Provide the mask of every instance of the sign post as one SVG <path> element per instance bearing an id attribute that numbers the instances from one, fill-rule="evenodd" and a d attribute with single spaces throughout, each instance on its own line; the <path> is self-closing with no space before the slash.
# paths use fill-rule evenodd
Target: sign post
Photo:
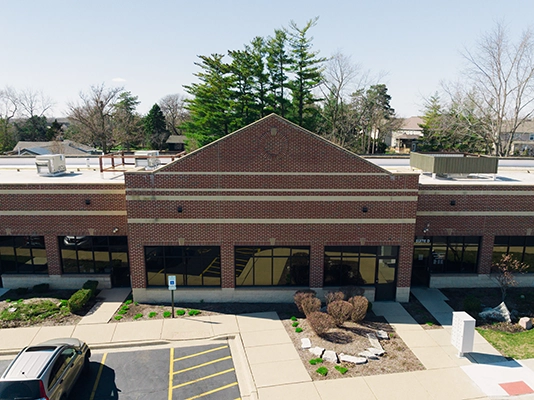
<path id="1" fill-rule="evenodd" d="M 174 292 L 176 289 L 176 276 L 168 276 L 168 288 L 171 292 L 171 302 L 172 318 L 174 318 Z"/>

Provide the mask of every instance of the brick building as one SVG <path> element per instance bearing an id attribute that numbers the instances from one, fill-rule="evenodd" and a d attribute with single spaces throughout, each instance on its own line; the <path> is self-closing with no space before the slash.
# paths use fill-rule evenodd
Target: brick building
<path id="1" fill-rule="evenodd" d="M 534 266 L 534 200 L 534 181 L 525 169 L 500 172 L 495 180 L 488 176 L 435 178 L 396 166 L 389 171 L 273 114 L 160 168 L 147 170 L 139 168 L 123 173 L 100 173 L 84 167 L 72 168 L 64 176 L 42 177 L 28 169 L 14 168 L 11 174 L 0 173 L 0 255 L 0 270 L 4 287 L 27 287 L 44 281 L 59 287 L 76 287 L 88 279 L 99 279 L 103 286 L 131 285 L 137 301 L 168 301 L 167 278 L 175 275 L 178 287 L 177 298 L 182 300 L 227 301 L 290 301 L 296 289 L 312 287 L 320 293 L 345 285 L 362 286 L 370 299 L 408 301 L 410 285 L 451 286 L 492 286 L 488 273 L 492 258 L 508 251 Z"/>

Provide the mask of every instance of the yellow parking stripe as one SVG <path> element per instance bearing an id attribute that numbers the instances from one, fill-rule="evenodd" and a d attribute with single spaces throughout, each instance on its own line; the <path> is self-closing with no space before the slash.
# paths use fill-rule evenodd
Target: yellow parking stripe
<path id="1" fill-rule="evenodd" d="M 107 353 L 106 352 L 103 356 L 95 382 L 92 390 L 91 395 L 89 400 L 94 400 L 99 381 L 100 380 L 103 369 L 107 355 Z"/>
<path id="2" fill-rule="evenodd" d="M 237 382 L 236 382 L 229 384 L 210 391 L 202 393 L 196 396 L 188 398 L 188 399 L 185 400 L 192 400 L 212 394 L 220 391 L 237 385 Z"/>
<path id="3" fill-rule="evenodd" d="M 228 348 L 228 345 L 224 345 L 226 346 L 223 346 L 211 349 L 197 353 L 177 358 L 173 360 L 174 362 L 190 358 L 201 355 L 227 348 Z"/>
<path id="4" fill-rule="evenodd" d="M 172 387 L 172 389 L 174 389 L 192 384 L 214 377 L 230 372 L 234 371 L 234 368 L 219 372 L 203 377 L 190 381 L 182 383 L 178 385 Z"/>
<path id="5" fill-rule="evenodd" d="M 172 396 L 173 390 L 172 391 L 173 379 L 173 364 L 174 352 L 174 348 L 171 347 L 170 350 L 170 357 L 169 376 L 169 383 L 168 400 L 172 400 Z"/>
<path id="6" fill-rule="evenodd" d="M 201 364 L 191 367 L 174 372 L 173 374 L 177 374 L 185 372 L 202 367 L 208 365 L 216 363 L 222 361 L 226 360 L 231 359 L 231 356 L 227 356 L 219 359 L 214 360 Z"/>

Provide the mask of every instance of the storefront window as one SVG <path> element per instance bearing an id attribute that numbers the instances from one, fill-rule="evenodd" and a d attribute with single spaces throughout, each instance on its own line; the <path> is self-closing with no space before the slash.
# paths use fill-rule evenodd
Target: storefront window
<path id="1" fill-rule="evenodd" d="M 62 270 L 64 274 L 107 274 L 112 272 L 114 267 L 128 267 L 128 245 L 126 236 L 58 236 L 61 258 Z"/>
<path id="2" fill-rule="evenodd" d="M 145 261 L 148 286 L 168 286 L 168 276 L 175 276 L 177 286 L 221 286 L 220 247 L 216 246 L 145 246 Z"/>
<path id="3" fill-rule="evenodd" d="M 534 237 L 530 236 L 496 236 L 494 241 L 493 254 L 492 258 L 493 262 L 499 261 L 504 254 L 511 254 L 513 258 L 530 266 L 527 272 L 534 272 Z"/>
<path id="4" fill-rule="evenodd" d="M 16 273 L 25 274 L 48 273 L 47 256 L 43 236 L 0 236 L 0 273 Z"/>
<path id="5" fill-rule="evenodd" d="M 236 246 L 234 250 L 235 252 L 235 272 L 236 286 L 309 286 L 309 266 L 310 248 L 302 246 L 256 246 L 254 247 Z"/>
<path id="6" fill-rule="evenodd" d="M 393 273 L 396 269 L 398 249 L 398 246 L 326 246 L 324 254 L 324 269 L 323 286 L 341 286 L 354 285 L 358 286 L 367 285 L 375 285 L 376 279 L 377 263 L 386 263 L 392 267 Z"/>
<path id="7" fill-rule="evenodd" d="M 479 248 L 480 244 L 480 237 L 462 236 L 438 236 L 434 237 L 416 237 L 414 244 L 414 266 L 421 267 L 428 265 L 430 272 L 435 273 L 475 273 L 477 269 Z"/>

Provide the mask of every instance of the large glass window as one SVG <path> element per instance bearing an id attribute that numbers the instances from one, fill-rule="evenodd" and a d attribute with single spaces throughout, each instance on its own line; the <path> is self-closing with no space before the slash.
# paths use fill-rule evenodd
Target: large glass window
<path id="1" fill-rule="evenodd" d="M 167 286 L 167 276 L 176 276 L 176 282 L 177 286 L 221 286 L 220 247 L 216 246 L 145 246 L 145 261 L 148 286 Z"/>
<path id="2" fill-rule="evenodd" d="M 0 236 L 0 273 L 28 273 L 32 274 L 39 273 L 48 273 L 48 266 L 45 245 L 43 236 Z"/>
<path id="3" fill-rule="evenodd" d="M 433 237 L 416 237 L 414 245 L 414 266 L 428 265 L 431 273 L 475 273 L 477 270 L 480 241 L 480 237 L 462 236 L 437 236 Z"/>
<path id="4" fill-rule="evenodd" d="M 128 265 L 128 245 L 126 236 L 62 236 L 58 237 L 61 254 L 61 263 L 63 273 L 68 274 L 98 274 L 111 273 L 114 267 L 120 267 Z"/>
<path id="5" fill-rule="evenodd" d="M 235 252 L 235 272 L 236 286 L 309 286 L 309 272 L 310 248 L 302 246 L 256 246 L 254 247 L 236 246 L 234 250 Z"/>
<path id="6" fill-rule="evenodd" d="M 494 242 L 492 261 L 496 262 L 501 259 L 503 254 L 512 254 L 514 258 L 530 266 L 527 272 L 534 272 L 534 237 L 530 236 L 496 236 Z"/>
<path id="7" fill-rule="evenodd" d="M 398 246 L 326 246 L 324 256 L 324 271 L 323 286 L 374 285 L 377 280 L 376 273 L 377 261 L 386 263 L 392 267 L 394 273 L 397 263 Z"/>

